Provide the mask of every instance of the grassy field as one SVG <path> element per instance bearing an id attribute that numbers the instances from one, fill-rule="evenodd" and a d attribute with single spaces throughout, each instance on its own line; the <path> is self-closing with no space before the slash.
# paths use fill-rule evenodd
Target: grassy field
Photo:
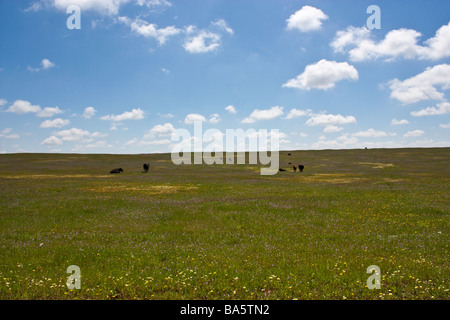
<path id="1" fill-rule="evenodd" d="M 272 176 L 260 176 L 258 165 L 173 165 L 168 154 L 135 155 L 21 154 L 0 154 L 0 299 L 449 299 L 449 278 L 450 148 L 402 149 L 295 151 L 280 153 L 280 165 L 289 170 Z M 66 268 L 75 264 L 81 269 L 81 289 L 68 290 Z M 366 269 L 371 265 L 379 266 L 381 273 L 381 289 L 368 290 Z M 305 165 L 304 173 L 294 173 L 288 162 Z M 121 166 L 125 171 L 118 175 L 109 175 L 109 170 Z M 142 173 L 143 162 L 150 162 L 150 172 Z"/>

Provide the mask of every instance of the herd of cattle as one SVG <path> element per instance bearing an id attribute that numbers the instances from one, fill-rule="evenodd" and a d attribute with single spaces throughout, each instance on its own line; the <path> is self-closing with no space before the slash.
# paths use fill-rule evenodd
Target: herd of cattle
<path id="1" fill-rule="evenodd" d="M 304 166 L 305 165 L 298 165 L 298 168 L 297 166 L 293 166 L 293 171 L 296 172 L 297 172 L 297 168 L 299 172 L 303 172 Z M 116 168 L 112 170 L 111 169 L 110 174 L 117 174 L 124 171 L 122 168 Z M 143 166 L 143 171 L 144 173 L 148 172 L 150 167 L 149 164 L 150 163 L 144 163 Z M 280 172 L 284 171 L 288 171 L 286 169 L 280 168 L 279 169 Z M 291 155 L 290 153 L 287 155 Z M 289 164 L 291 164 L 290 162 Z"/>

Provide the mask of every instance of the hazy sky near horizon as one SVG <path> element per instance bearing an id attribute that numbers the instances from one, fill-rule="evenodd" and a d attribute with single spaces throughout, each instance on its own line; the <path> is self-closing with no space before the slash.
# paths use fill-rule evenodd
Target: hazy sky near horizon
<path id="1" fill-rule="evenodd" d="M 214 128 L 223 132 L 227 129 L 278 129 L 281 150 L 418 147 L 450 147 L 450 2 L 438 0 L 425 1 L 293 0 L 58 0 L 28 1 L 0 0 L 0 153 L 27 152 L 132 153 L 170 152 L 174 144 L 170 134 L 178 128 L 193 130 L 193 121 L 202 120 L 204 130 Z M 378 30 L 366 22 L 376 12 L 366 10 L 372 4 L 380 8 L 380 18 L 368 22 L 380 22 Z M 72 11 L 66 12 L 70 4 L 80 7 L 80 29 L 68 29 L 71 24 L 78 22 Z"/>

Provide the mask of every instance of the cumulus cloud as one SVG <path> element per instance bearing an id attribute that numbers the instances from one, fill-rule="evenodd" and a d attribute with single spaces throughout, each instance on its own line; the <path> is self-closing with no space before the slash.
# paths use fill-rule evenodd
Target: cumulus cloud
<path id="1" fill-rule="evenodd" d="M 400 125 L 409 124 L 409 121 L 405 119 L 399 120 L 398 120 L 394 118 L 393 120 L 392 118 L 391 124 L 394 125 Z"/>
<path id="2" fill-rule="evenodd" d="M 293 14 L 286 20 L 287 24 L 287 29 L 290 30 L 295 29 L 304 32 L 312 31 L 320 29 L 322 25 L 322 21 L 328 19 L 328 16 L 321 10 L 311 6 L 306 5 L 299 10 Z"/>
<path id="3" fill-rule="evenodd" d="M 232 105 L 228 105 L 226 108 L 225 106 L 225 110 L 232 114 L 236 114 L 237 112 L 234 106 Z"/>
<path id="4" fill-rule="evenodd" d="M 378 42 L 372 39 L 371 31 L 364 27 L 358 28 L 350 26 L 345 30 L 338 31 L 334 39 L 330 45 L 336 52 L 347 53 L 352 61 L 374 60 L 380 58 L 384 58 L 387 60 L 392 60 L 397 58 L 437 60 L 450 56 L 450 23 L 439 28 L 434 37 L 424 41 L 424 46 L 417 43 L 422 34 L 415 30 L 403 28 L 389 31 L 384 38 Z"/>
<path id="5" fill-rule="evenodd" d="M 101 117 L 101 120 L 109 120 L 114 121 L 135 120 L 139 120 L 144 118 L 144 111 L 139 108 L 137 109 L 132 109 L 132 111 L 127 111 L 121 114 L 117 115 L 108 115 Z"/>
<path id="6" fill-rule="evenodd" d="M 391 98 L 395 99 L 405 104 L 409 104 L 425 100 L 444 100 L 444 92 L 438 91 L 437 87 L 441 87 L 443 90 L 450 88 L 450 65 L 446 64 L 441 64 L 430 68 L 428 68 L 423 72 L 415 76 L 402 81 L 395 79 L 392 80 L 388 83 L 391 90 Z"/>
<path id="7" fill-rule="evenodd" d="M 35 114 L 39 117 L 51 117 L 57 114 L 63 113 L 63 111 L 58 108 L 60 107 L 57 106 L 53 108 L 51 107 L 47 107 L 36 113 L 38 114 Z"/>
<path id="8" fill-rule="evenodd" d="M 49 136 L 51 137 L 47 138 L 41 142 L 41 144 L 46 145 L 59 145 L 63 143 L 63 141 L 57 137 L 55 136 Z"/>
<path id="9" fill-rule="evenodd" d="M 378 131 L 372 128 L 369 129 L 365 131 L 360 131 L 352 135 L 359 137 L 385 137 L 389 135 L 386 132 L 382 131 Z"/>
<path id="10" fill-rule="evenodd" d="M 24 100 L 16 100 L 6 111 L 6 112 L 10 112 L 18 114 L 32 113 L 36 113 L 40 111 L 41 111 L 41 107 L 38 105 L 33 105 L 29 102 Z"/>
<path id="11" fill-rule="evenodd" d="M 425 132 L 421 130 L 414 130 L 413 131 L 409 131 L 403 135 L 405 136 L 403 137 L 417 137 L 423 135 Z"/>
<path id="12" fill-rule="evenodd" d="M 211 22 L 210 28 L 204 29 L 199 29 L 195 26 L 191 25 L 180 28 L 173 26 L 168 26 L 160 29 L 156 24 L 148 22 L 140 18 L 132 19 L 125 16 L 120 16 L 116 20 L 129 26 L 133 32 L 144 37 L 156 39 L 160 45 L 165 44 L 168 38 L 178 35 L 184 35 L 184 42 L 182 45 L 185 50 L 190 53 L 196 54 L 216 51 L 220 47 L 222 34 L 226 33 L 233 34 L 234 32 L 224 19 L 219 19 Z M 163 73 L 169 70 L 163 69 Z M 214 28 L 214 32 L 210 30 Z"/>
<path id="13" fill-rule="evenodd" d="M 150 8 L 150 7 L 161 6 L 168 6 L 168 7 L 172 6 L 171 2 L 170 2 L 166 0 L 137 0 L 137 2 L 136 4 L 140 6 L 144 6 L 144 5 Z"/>
<path id="14" fill-rule="evenodd" d="M 97 112 L 94 107 L 86 107 L 84 110 L 84 111 L 82 115 L 83 118 L 88 119 L 92 118 L 96 113 Z"/>
<path id="15" fill-rule="evenodd" d="M 210 32 L 205 30 L 201 30 L 198 34 L 190 37 L 183 43 L 183 48 L 190 53 L 204 53 L 214 51 L 220 46 L 221 40 L 221 35 L 216 33 Z"/>
<path id="16" fill-rule="evenodd" d="M 191 124 L 197 121 L 206 122 L 206 118 L 202 115 L 196 113 L 192 113 L 185 116 L 184 123 L 187 124 Z"/>
<path id="17" fill-rule="evenodd" d="M 213 114 L 210 116 L 209 123 L 213 123 L 214 124 L 219 122 L 220 121 L 220 117 L 219 114 L 215 113 L 217 114 Z"/>
<path id="18" fill-rule="evenodd" d="M 16 139 L 20 137 L 20 135 L 15 133 L 11 133 L 12 129 L 13 128 L 7 128 L 3 130 L 2 130 L 0 134 L 0 138 L 12 139 Z"/>
<path id="19" fill-rule="evenodd" d="M 124 23 L 130 26 L 131 30 L 140 35 L 146 37 L 150 37 L 156 39 L 160 45 L 163 45 L 166 41 L 168 37 L 174 36 L 180 34 L 182 30 L 173 26 L 169 26 L 164 28 L 158 28 L 157 25 L 138 18 L 133 21 L 126 17 L 119 17 L 119 21 Z"/>
<path id="20" fill-rule="evenodd" d="M 328 133 L 330 133 L 339 132 L 343 130 L 343 127 L 339 127 L 334 125 L 327 125 L 323 130 L 323 132 Z"/>
<path id="21" fill-rule="evenodd" d="M 55 66 L 55 64 L 48 59 L 44 58 L 41 62 L 41 66 L 43 70 L 51 68 Z"/>
<path id="22" fill-rule="evenodd" d="M 293 109 L 292 108 L 284 119 L 291 119 L 303 116 L 306 116 L 310 114 L 311 112 L 311 110 L 310 109 L 306 110 L 301 110 L 294 108 Z"/>
<path id="23" fill-rule="evenodd" d="M 149 132 L 152 135 L 170 135 L 175 129 L 171 123 L 167 123 L 163 124 L 159 124 L 154 126 Z"/>
<path id="24" fill-rule="evenodd" d="M 351 65 L 346 62 L 339 62 L 322 59 L 318 62 L 307 66 L 302 74 L 298 75 L 297 77 L 286 82 L 282 87 L 296 88 L 304 90 L 319 89 L 326 90 L 334 87 L 336 82 L 347 79 L 350 80 L 358 80 L 358 71 Z"/>
<path id="25" fill-rule="evenodd" d="M 7 104 L 7 100 L 6 99 L 0 98 L 0 108 Z"/>
<path id="26" fill-rule="evenodd" d="M 40 72 L 38 71 L 49 69 L 55 67 L 55 64 L 48 59 L 46 58 L 45 58 L 41 60 L 41 68 L 32 68 L 34 67 L 27 66 L 27 70 L 31 71 L 32 72 Z"/>
<path id="27" fill-rule="evenodd" d="M 264 120 L 269 120 L 280 116 L 283 115 L 283 107 L 279 106 L 274 106 L 269 109 L 265 109 L 263 110 L 257 109 L 253 110 L 251 114 L 247 117 L 240 122 L 242 123 L 253 123 L 257 121 Z"/>
<path id="28" fill-rule="evenodd" d="M 117 14 L 121 5 L 126 3 L 131 0 L 88 0 L 90 1 L 84 0 L 54 0 L 54 7 L 61 10 L 66 10 L 69 5 L 75 5 L 79 6 L 82 11 L 95 11 L 101 14 L 110 15 Z"/>
<path id="29" fill-rule="evenodd" d="M 412 110 L 411 115 L 416 117 L 434 115 L 438 115 L 449 114 L 450 112 L 450 103 L 446 102 L 441 102 L 443 103 L 438 103 L 436 107 L 428 107 L 424 109 L 417 111 L 413 111 Z"/>
<path id="30" fill-rule="evenodd" d="M 172 6 L 171 2 L 164 0 L 40 0 L 32 3 L 25 11 L 38 11 L 45 8 L 54 8 L 65 11 L 69 5 L 75 5 L 79 6 L 81 10 L 86 11 L 94 11 L 100 14 L 107 15 L 114 15 L 118 14 L 121 6 L 128 3 L 133 2 L 139 6 L 145 6 L 149 8 L 159 7 L 166 6 Z"/>
<path id="31" fill-rule="evenodd" d="M 315 149 L 341 149 L 350 148 L 348 147 L 354 148 L 358 143 L 358 139 L 355 137 L 350 136 L 346 134 L 344 134 L 340 136 L 333 140 L 328 140 L 324 137 L 318 141 L 312 144 L 312 148 Z"/>
<path id="32" fill-rule="evenodd" d="M 56 118 L 58 119 L 51 120 L 47 120 L 43 121 L 40 125 L 41 128 L 60 128 L 69 124 L 70 122 L 70 121 L 66 119 Z"/>
<path id="33" fill-rule="evenodd" d="M 340 114 L 335 115 L 333 114 L 313 114 L 306 122 L 306 124 L 310 126 L 322 126 L 339 125 L 347 124 L 356 123 L 356 121 L 355 117 L 350 115 L 348 116 L 343 116 Z"/>
<path id="34" fill-rule="evenodd" d="M 218 27 L 222 30 L 230 34 L 234 34 L 234 32 L 232 28 L 230 28 L 226 21 L 223 19 L 219 19 L 217 20 L 212 22 L 211 24 Z"/>
<path id="35" fill-rule="evenodd" d="M 61 140 L 66 141 L 74 141 L 79 140 L 90 135 L 90 131 L 84 130 L 77 128 L 71 128 L 71 129 L 59 131 L 54 133 L 55 136 L 60 137 Z"/>

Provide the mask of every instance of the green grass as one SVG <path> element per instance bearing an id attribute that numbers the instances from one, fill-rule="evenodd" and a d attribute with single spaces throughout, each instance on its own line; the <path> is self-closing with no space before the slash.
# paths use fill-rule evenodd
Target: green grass
<path id="1" fill-rule="evenodd" d="M 0 155 L 0 299 L 449 299 L 449 242 L 450 148 L 431 149 L 401 149 L 294 151 L 280 153 L 281 166 L 289 170 L 272 176 L 260 176 L 258 165 L 173 165 L 168 154 L 138 155 L 17 154 Z M 81 290 L 68 290 L 66 268 L 75 264 L 81 268 Z M 381 289 L 368 290 L 366 268 L 376 264 L 381 270 Z M 306 165 L 303 173 L 293 173 L 289 162 Z M 111 176 L 108 170 L 121 166 L 125 172 Z M 150 172 L 142 173 L 143 162 L 150 162 Z"/>

